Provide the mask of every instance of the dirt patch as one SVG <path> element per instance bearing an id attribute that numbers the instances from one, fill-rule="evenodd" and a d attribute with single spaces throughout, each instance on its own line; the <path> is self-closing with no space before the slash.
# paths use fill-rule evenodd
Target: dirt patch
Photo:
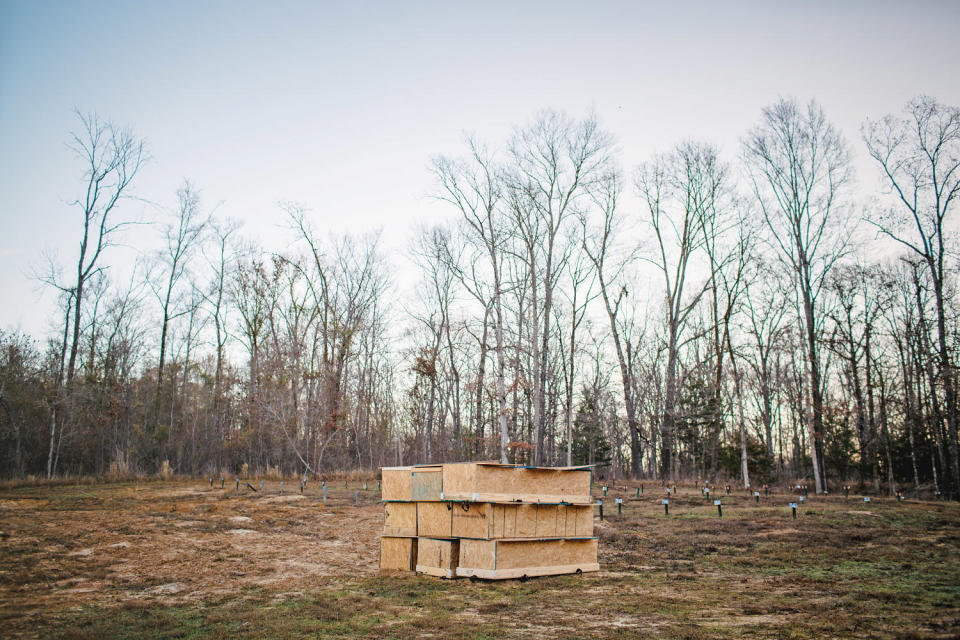
<path id="1" fill-rule="evenodd" d="M 334 576 L 375 575 L 382 510 L 369 495 L 360 506 L 337 504 L 323 505 L 322 499 L 308 496 L 244 495 L 234 491 L 155 483 L 141 485 L 86 488 L 80 493 L 58 488 L 54 499 L 0 499 L 0 517 L 5 535 L 0 540 L 0 625 L 4 618 L 23 619 L 84 605 L 146 600 L 163 604 L 182 602 L 185 596 L 198 600 L 251 587 L 310 586 Z"/>
<path id="2" fill-rule="evenodd" d="M 142 637 L 533 638 L 633 637 L 734 638 L 893 637 L 906 628 L 919 638 L 952 637 L 960 633 L 960 535 L 960 508 L 952 504 L 906 504 L 875 499 L 869 512 L 850 511 L 851 503 L 838 498 L 812 498 L 796 520 L 783 505 L 757 505 L 749 493 L 724 497 L 723 517 L 692 490 L 672 498 L 669 518 L 656 497 L 625 496 L 623 513 L 596 520 L 602 570 L 596 574 L 486 583 L 378 573 L 377 566 L 382 509 L 375 491 L 361 492 L 361 506 L 355 506 L 355 489 L 329 486 L 326 506 L 320 488 L 280 496 L 279 485 L 264 492 L 211 489 L 204 483 L 157 482 L 139 484 L 67 486 L 0 490 L 0 635 L 7 637 L 59 637 L 65 627 L 74 638 Z"/>

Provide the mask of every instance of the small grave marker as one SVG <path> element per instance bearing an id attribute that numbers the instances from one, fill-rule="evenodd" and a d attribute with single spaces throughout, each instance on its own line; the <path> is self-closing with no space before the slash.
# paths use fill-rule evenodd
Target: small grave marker
<path id="1" fill-rule="evenodd" d="M 754 491 L 753 494 L 755 498 L 755 501 L 758 505 L 759 503 L 760 491 Z"/>
<path id="2" fill-rule="evenodd" d="M 869 503 L 871 502 L 871 498 L 869 496 L 865 496 L 863 499 L 863 500 L 865 503 Z"/>
<path id="3" fill-rule="evenodd" d="M 796 519 L 797 515 L 797 504 L 796 502 L 792 502 L 788 504 L 790 505 L 789 506 L 792 510 L 793 519 Z"/>
<path id="4" fill-rule="evenodd" d="M 714 504 L 717 508 L 719 518 L 722 518 L 722 507 L 721 500 L 714 500 Z"/>
<path id="5" fill-rule="evenodd" d="M 662 503 L 664 507 L 664 510 L 665 516 L 669 516 L 669 499 L 664 498 L 663 500 L 662 498 Z"/>
<path id="6" fill-rule="evenodd" d="M 618 515 L 622 515 L 622 500 L 621 498 L 617 498 L 616 497 L 615 502 L 617 504 L 618 510 Z"/>

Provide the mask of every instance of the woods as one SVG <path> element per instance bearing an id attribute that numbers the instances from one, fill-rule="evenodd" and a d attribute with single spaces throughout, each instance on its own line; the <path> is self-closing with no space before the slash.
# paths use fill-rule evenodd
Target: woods
<path id="1" fill-rule="evenodd" d="M 429 163 L 434 197 L 447 211 L 443 222 L 415 227 L 406 257 L 389 256 L 375 230 L 329 235 L 320 224 L 321 203 L 284 202 L 265 214 L 283 222 L 288 242 L 266 247 L 203 197 L 202 186 L 186 181 L 148 228 L 154 243 L 140 248 L 137 265 L 116 268 L 114 250 L 135 218 L 131 202 L 140 175 L 150 170 L 147 141 L 97 116 L 81 114 L 71 143 L 85 186 L 71 206 L 77 240 L 68 270 L 49 265 L 41 278 L 59 297 L 48 335 L 0 331 L 0 477 L 174 473 L 194 475 L 255 474 L 311 475 L 388 465 L 485 459 L 540 465 L 597 464 L 605 476 L 672 481 L 682 478 L 750 484 L 809 481 L 819 494 L 853 481 L 874 491 L 960 498 L 957 355 L 960 344 L 956 200 L 960 191 L 960 109 L 918 96 L 899 114 L 864 123 L 859 136 L 848 140 L 817 103 L 785 99 L 763 108 L 736 150 L 687 139 L 633 167 L 621 166 L 616 138 L 593 113 L 580 118 L 547 109 L 518 125 L 504 141 L 467 136 L 461 149 L 441 149 Z M 854 176 L 852 155 L 867 155 L 872 173 Z M 414 263 L 416 283 L 400 278 L 399 260 Z"/>

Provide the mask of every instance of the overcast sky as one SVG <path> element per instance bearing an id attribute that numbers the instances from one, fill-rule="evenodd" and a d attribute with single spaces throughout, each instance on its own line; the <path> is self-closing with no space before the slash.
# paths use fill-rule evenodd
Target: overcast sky
<path id="1" fill-rule="evenodd" d="M 760 109 L 784 95 L 818 100 L 851 142 L 862 191 L 877 185 L 858 136 L 861 121 L 899 110 L 910 97 L 924 92 L 952 105 L 960 105 L 960 2 L 473 2 L 41 2 L 0 0 L 0 328 L 20 328 L 39 336 L 49 330 L 54 297 L 43 294 L 31 273 L 53 254 L 65 265 L 75 260 L 81 219 L 66 203 L 80 194 L 82 168 L 64 144 L 77 123 L 73 107 L 131 126 L 147 141 L 153 159 L 136 182 L 135 193 L 152 202 L 171 207 L 177 186 L 188 177 L 201 189 L 204 206 L 245 222 L 244 233 L 275 250 L 288 239 L 276 202 L 295 199 L 310 206 L 318 229 L 357 231 L 383 228 L 387 247 L 398 261 L 415 222 L 439 220 L 446 212 L 427 196 L 434 185 L 427 164 L 434 153 L 459 153 L 464 130 L 496 144 L 543 106 L 581 115 L 592 108 L 619 142 L 626 168 L 688 137 L 716 142 L 733 159 L 741 135 L 758 120 Z M 120 215 L 157 217 L 149 205 L 130 203 Z M 105 259 L 122 265 L 130 258 L 118 249 Z M 140 232 L 130 242 L 142 243 L 149 234 Z"/>

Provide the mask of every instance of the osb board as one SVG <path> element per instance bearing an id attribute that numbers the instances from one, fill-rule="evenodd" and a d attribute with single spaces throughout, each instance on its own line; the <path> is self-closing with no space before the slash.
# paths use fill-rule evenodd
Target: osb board
<path id="1" fill-rule="evenodd" d="M 459 538 L 474 538 L 485 539 L 491 537 L 492 513 L 497 505 L 486 503 L 476 503 L 464 502 L 452 504 L 452 536 Z"/>
<path id="2" fill-rule="evenodd" d="M 496 558 L 496 542 L 488 540 L 478 540 L 462 539 L 460 542 L 460 548 L 459 565 L 460 569 L 465 568 L 494 570 Z M 459 569 L 457 575 L 461 575 Z"/>
<path id="3" fill-rule="evenodd" d="M 592 537 L 594 534 L 594 526 L 593 505 L 558 505 L 558 529 L 562 529 L 564 537 Z"/>
<path id="4" fill-rule="evenodd" d="M 510 541 L 496 540 L 461 540 L 460 565 L 456 571 L 457 575 L 496 579 L 530 576 L 595 571 L 599 570 L 597 538 L 570 540 L 566 539 Z"/>
<path id="5" fill-rule="evenodd" d="M 383 534 L 387 536 L 417 536 L 417 510 L 416 503 L 410 502 L 388 502 L 384 504 L 384 515 L 385 513 Z"/>
<path id="6" fill-rule="evenodd" d="M 441 500 L 442 492 L 442 472 L 440 468 L 420 469 L 413 469 L 412 484 L 412 499 L 416 501 L 437 501 Z"/>
<path id="7" fill-rule="evenodd" d="M 456 540 L 446 540 L 427 538 L 420 538 L 418 543 L 416 571 L 425 574 L 448 578 L 456 577 L 456 569 L 458 565 L 460 542 Z"/>
<path id="8" fill-rule="evenodd" d="M 593 536 L 593 519 L 592 506 L 540 504 L 497 504 L 462 502 L 452 504 L 452 536 L 459 538 L 488 539 L 519 538 L 588 537 Z"/>
<path id="9" fill-rule="evenodd" d="M 416 564 L 418 538 L 400 537 L 389 537 L 383 536 L 380 541 L 380 570 L 414 571 Z"/>
<path id="10" fill-rule="evenodd" d="M 452 511 L 457 505 L 452 503 L 432 502 L 417 502 L 417 535 L 440 538 L 452 538 Z"/>
<path id="11" fill-rule="evenodd" d="M 591 473 L 589 469 L 532 468 L 470 463 L 443 464 L 443 499 L 502 502 L 521 501 L 525 502 L 586 504 L 591 501 L 590 492 Z"/>
<path id="12" fill-rule="evenodd" d="M 412 500 L 412 467 L 385 467 L 381 469 L 381 499 L 385 501 L 408 501 Z"/>

